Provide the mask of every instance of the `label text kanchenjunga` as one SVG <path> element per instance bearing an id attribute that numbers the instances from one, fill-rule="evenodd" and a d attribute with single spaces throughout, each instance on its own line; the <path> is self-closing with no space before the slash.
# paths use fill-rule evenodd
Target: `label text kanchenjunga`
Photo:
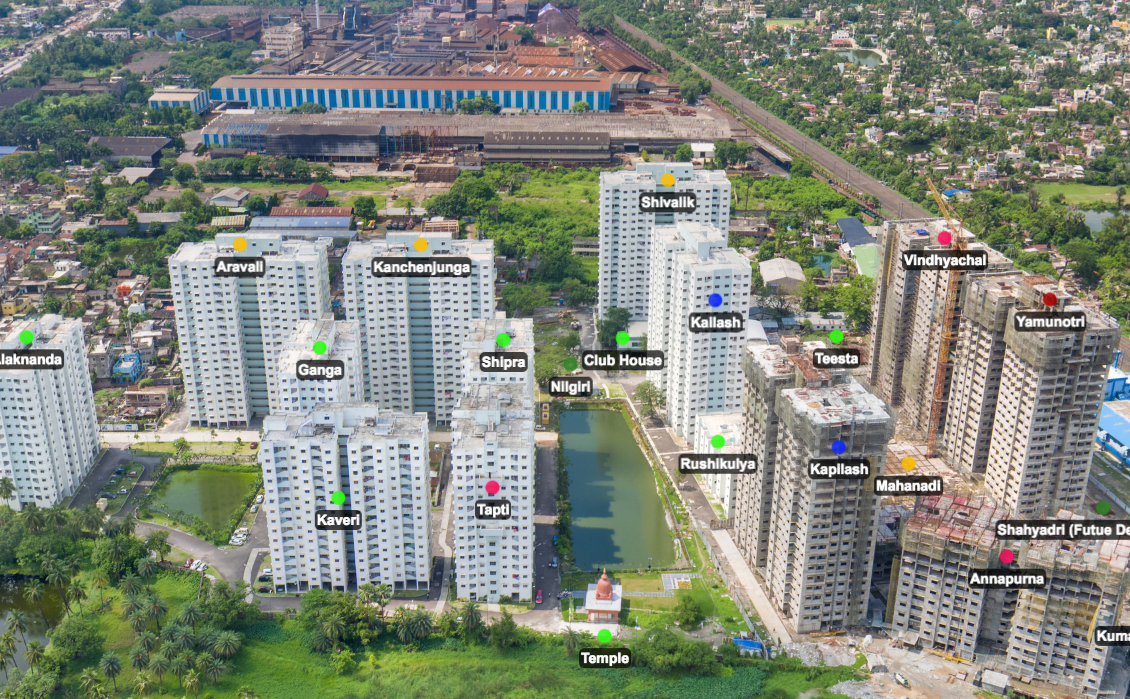
<path id="1" fill-rule="evenodd" d="M 5 369 L 13 370 L 24 369 L 48 369 L 52 370 L 64 368 L 64 353 L 60 350 L 0 350 L 0 370 Z"/>
<path id="2" fill-rule="evenodd" d="M 757 470 L 757 460 L 755 455 L 749 454 L 680 454 L 679 459 L 679 472 L 686 474 L 702 473 L 713 474 L 743 474 L 752 473 Z"/>
<path id="3" fill-rule="evenodd" d="M 470 258 L 460 257 L 434 256 L 425 258 L 391 257 L 377 257 L 372 259 L 371 268 L 373 277 L 469 277 L 472 273 L 472 262 Z"/>
<path id="4" fill-rule="evenodd" d="M 1018 332 L 1030 332 L 1064 330 L 1071 331 L 1081 331 L 1086 329 L 1087 325 L 1086 313 L 1079 311 L 1073 311 L 1057 313 L 1051 312 L 1018 311 L 1013 315 L 1014 329 Z"/>
<path id="5" fill-rule="evenodd" d="M 918 270 L 985 270 L 988 265 L 988 252 L 983 250 L 945 251 L 934 250 L 928 251 L 912 251 L 901 252 L 902 263 L 905 269 Z"/>

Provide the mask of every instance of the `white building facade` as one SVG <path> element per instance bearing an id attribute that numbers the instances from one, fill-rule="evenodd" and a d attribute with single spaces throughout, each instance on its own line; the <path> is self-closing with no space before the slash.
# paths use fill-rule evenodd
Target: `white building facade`
<path id="1" fill-rule="evenodd" d="M 75 493 L 85 476 L 89 473 L 100 450 L 99 432 L 81 322 L 49 314 L 36 319 L 16 323 L 0 344 L 0 350 L 55 350 L 63 353 L 63 367 L 58 369 L 24 369 L 3 367 L 0 371 L 0 477 L 11 478 L 16 488 L 15 497 L 6 504 L 17 509 L 31 502 L 44 509 Z M 30 346 L 20 343 L 20 333 L 31 331 L 35 339 Z"/>
<path id="2" fill-rule="evenodd" d="M 169 260 L 170 275 L 190 424 L 211 427 L 247 426 L 253 417 L 268 414 L 272 400 L 277 400 L 277 355 L 300 321 L 319 319 L 330 310 L 327 251 L 332 242 L 329 238 L 311 242 L 281 239 L 277 234 L 219 234 L 213 242 L 183 243 Z M 262 276 L 216 276 L 216 258 L 236 259 L 249 263 L 261 257 L 264 269 Z M 236 251 L 233 246 L 237 239 L 247 242 L 244 250 Z"/>
<path id="3" fill-rule="evenodd" d="M 354 590 L 363 583 L 386 584 L 397 590 L 428 590 L 431 566 L 431 519 L 427 416 L 384 413 L 372 405 L 325 405 L 303 414 L 270 416 L 265 419 L 260 451 L 275 589 L 279 592 L 304 592 L 312 588 Z M 314 527 L 317 510 L 339 510 L 360 511 L 363 526 L 358 530 L 321 530 Z M 330 502 L 335 490 L 345 493 L 345 504 L 340 508 Z"/>
<path id="4" fill-rule="evenodd" d="M 745 417 L 740 413 L 698 415 L 693 448 L 694 454 L 742 454 L 742 438 L 741 427 Z M 735 517 L 737 507 L 738 479 L 753 479 L 756 474 L 709 474 L 702 474 L 702 483 L 721 505 L 723 509 L 723 519 Z M 713 446 L 712 441 L 717 435 L 723 438 L 723 446 L 718 449 Z"/>
<path id="5" fill-rule="evenodd" d="M 748 314 L 752 269 L 748 258 L 726 246 L 727 235 L 710 224 L 679 223 L 674 225 L 655 227 L 652 245 L 650 311 L 648 319 L 648 349 L 665 352 L 665 369 L 649 372 L 658 387 L 665 391 L 667 420 L 678 436 L 689 442 L 694 440 L 695 420 L 699 414 L 740 411 L 743 380 L 740 363 L 746 340 L 744 321 Z M 700 332 L 691 330 L 689 320 L 692 313 L 739 313 L 744 323 L 740 330 L 729 332 Z M 718 307 L 709 304 L 713 294 L 722 298 Z"/>
<path id="6" fill-rule="evenodd" d="M 448 425 L 462 385 L 462 344 L 474 320 L 495 317 L 493 242 L 488 241 L 453 240 L 450 233 L 389 234 L 385 240 L 350 243 L 342 263 L 347 318 L 357 322 L 360 337 L 364 399 L 386 410 L 405 412 L 428 412 L 439 425 Z M 470 260 L 471 276 L 373 276 L 373 258 L 408 259 L 418 263 Z"/>
<path id="7" fill-rule="evenodd" d="M 612 306 L 630 310 L 632 320 L 642 320 L 648 318 L 649 308 L 652 229 L 657 225 L 669 225 L 683 221 L 711 224 L 721 230 L 725 239 L 729 229 L 731 186 L 723 171 L 697 171 L 689 164 L 637 164 L 635 171 L 602 172 L 600 186 L 599 226 L 600 234 L 598 308 L 602 318 Z M 697 207 L 693 213 L 649 213 L 640 211 L 639 198 L 644 192 L 688 192 L 696 194 Z M 674 186 L 664 186 L 660 183 L 665 174 L 673 175 Z"/>
<path id="8" fill-rule="evenodd" d="M 271 406 L 271 414 L 292 413 L 305 413 L 319 405 L 327 403 L 361 403 L 363 390 L 360 369 L 360 342 L 356 321 L 335 321 L 331 317 L 313 321 L 301 321 L 280 352 L 277 364 L 277 397 Z M 320 379 L 303 378 L 311 371 L 309 362 L 313 362 L 314 371 L 324 371 L 323 367 L 330 362 L 339 362 L 342 375 L 339 379 L 328 378 Z M 315 342 L 325 342 L 327 351 L 319 356 L 313 350 Z M 304 367 L 302 376 L 299 371 L 300 366 Z"/>

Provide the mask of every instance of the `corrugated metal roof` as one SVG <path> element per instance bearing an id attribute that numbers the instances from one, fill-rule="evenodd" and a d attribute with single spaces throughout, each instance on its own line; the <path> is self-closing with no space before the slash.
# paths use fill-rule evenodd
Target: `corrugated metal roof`
<path id="1" fill-rule="evenodd" d="M 876 244 L 876 239 L 866 230 L 861 221 L 857 218 L 852 217 L 850 218 L 841 218 L 837 220 L 837 224 L 843 235 L 843 241 L 847 243 L 849 247 L 854 247 L 858 245 Z"/>
<path id="2" fill-rule="evenodd" d="M 351 221 L 351 217 L 281 217 L 270 216 L 266 217 L 257 217 L 251 221 L 251 229 L 274 229 L 321 228 L 330 229 L 334 228 L 343 229 L 348 229 Z"/>
<path id="3" fill-rule="evenodd" d="M 240 227 L 246 226 L 247 216 L 240 215 L 238 216 L 227 216 L 213 217 L 211 221 L 210 225 L 214 227 L 221 227 L 225 228 L 232 227 Z"/>

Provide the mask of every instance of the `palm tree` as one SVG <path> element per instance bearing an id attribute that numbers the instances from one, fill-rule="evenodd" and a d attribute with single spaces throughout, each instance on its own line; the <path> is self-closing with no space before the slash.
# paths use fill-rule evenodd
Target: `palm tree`
<path id="1" fill-rule="evenodd" d="M 105 520 L 104 514 L 94 505 L 87 505 L 81 512 L 78 519 L 83 529 L 91 533 L 92 537 L 96 537 L 103 525 Z"/>
<path id="2" fill-rule="evenodd" d="M 374 600 L 376 588 L 372 583 L 365 583 L 359 587 L 356 596 L 356 601 L 360 604 L 366 606 L 370 605 Z"/>
<path id="3" fill-rule="evenodd" d="M 68 520 L 67 514 L 61 506 L 56 505 L 43 511 L 43 519 L 46 527 L 52 529 L 62 529 L 66 524 Z"/>
<path id="4" fill-rule="evenodd" d="M 6 503 L 11 500 L 12 500 L 16 493 L 16 489 L 11 478 L 5 477 L 0 479 L 0 499 Z"/>
<path id="5" fill-rule="evenodd" d="M 227 665 L 222 661 L 213 658 L 212 661 L 204 671 L 205 676 L 212 681 L 214 685 L 218 684 L 219 679 L 223 677 L 227 670 Z"/>
<path id="6" fill-rule="evenodd" d="M 100 607 L 105 608 L 104 594 L 104 590 L 110 586 L 110 581 L 108 576 L 105 571 L 98 569 L 95 573 L 91 582 L 92 586 L 99 591 L 100 597 Z"/>
<path id="7" fill-rule="evenodd" d="M 159 691 L 163 692 L 163 675 L 171 670 L 171 664 L 167 656 L 162 653 L 157 653 L 150 656 L 148 667 L 150 671 L 157 674 L 159 682 Z"/>
<path id="8" fill-rule="evenodd" d="M 52 561 L 47 573 L 47 582 L 58 587 L 60 595 L 65 606 L 66 611 L 69 613 L 69 601 L 65 595 L 64 586 L 67 581 L 67 577 L 63 569 L 56 561 Z"/>
<path id="9" fill-rule="evenodd" d="M 37 640 L 32 640 L 27 644 L 24 656 L 29 666 L 33 668 L 38 666 L 39 662 L 44 658 L 44 646 Z"/>
<path id="10" fill-rule="evenodd" d="M 143 670 L 148 666 L 149 660 L 149 654 L 143 646 L 136 644 L 129 650 L 129 662 L 132 667 L 139 672 Z"/>
<path id="11" fill-rule="evenodd" d="M 199 676 L 195 670 L 189 670 L 185 675 L 183 679 L 184 687 L 187 689 L 191 689 L 194 693 L 194 697 L 198 698 L 199 680 Z"/>
<path id="12" fill-rule="evenodd" d="M 157 572 L 158 567 L 155 561 L 147 557 L 138 560 L 137 564 L 138 573 L 145 581 L 148 589 L 148 580 L 153 574 Z"/>
<path id="13" fill-rule="evenodd" d="M 160 618 L 168 612 L 168 607 L 166 603 L 157 596 L 153 596 L 149 598 L 146 610 L 148 617 L 154 620 L 156 624 L 158 632 L 159 633 L 161 629 L 160 624 Z"/>
<path id="14" fill-rule="evenodd" d="M 140 633 L 146 626 L 148 622 L 148 617 L 144 609 L 139 609 L 128 616 L 128 624 L 135 633 Z"/>
<path id="15" fill-rule="evenodd" d="M 334 613 L 324 617 L 321 624 L 322 629 L 326 636 L 332 643 L 335 649 L 336 649 L 339 640 L 344 632 L 344 622 L 338 614 Z"/>
<path id="16" fill-rule="evenodd" d="M 106 554 L 114 564 L 114 579 L 121 579 L 120 570 L 120 564 L 124 557 L 126 552 L 125 544 L 123 540 L 117 537 L 113 537 L 109 542 Z M 122 589 L 125 593 L 125 588 Z"/>
<path id="17" fill-rule="evenodd" d="M 410 624 L 410 615 L 406 607 L 397 608 L 392 617 L 392 622 L 396 629 L 396 634 L 401 643 L 406 644 L 411 642 L 414 638 Z"/>
<path id="18" fill-rule="evenodd" d="M 178 677 L 178 681 L 182 689 L 184 688 L 183 679 L 185 674 L 190 671 L 192 666 L 190 656 L 188 653 L 183 653 L 170 660 L 170 671 Z"/>
<path id="19" fill-rule="evenodd" d="M 136 595 L 140 593 L 142 585 L 140 579 L 130 571 L 121 580 L 119 586 L 125 595 Z"/>
<path id="20" fill-rule="evenodd" d="M 45 521 L 43 511 L 39 509 L 35 503 L 30 503 L 20 512 L 20 517 L 25 527 L 33 533 L 37 533 L 43 530 L 45 526 Z"/>
<path id="21" fill-rule="evenodd" d="M 413 636 L 417 639 L 422 640 L 430 636 L 434 628 L 433 615 L 425 610 L 421 608 L 412 613 L 410 621 L 410 628 L 413 632 Z"/>
<path id="22" fill-rule="evenodd" d="M 571 628 L 567 628 L 564 635 L 564 646 L 568 657 L 572 657 L 573 654 L 580 645 L 584 637 L 582 633 Z"/>
<path id="23" fill-rule="evenodd" d="M 374 596 L 374 600 L 380 609 L 381 616 L 383 617 L 385 613 L 385 609 L 387 605 L 392 598 L 392 587 L 385 583 L 382 583 L 375 586 Z"/>
<path id="24" fill-rule="evenodd" d="M 226 659 L 235 655 L 238 651 L 241 644 L 240 637 L 235 633 L 231 631 L 222 631 L 213 646 L 213 649 L 217 656 Z"/>
<path id="25" fill-rule="evenodd" d="M 474 601 L 468 601 L 463 606 L 461 610 L 461 615 L 463 619 L 461 631 L 465 642 L 473 640 L 480 631 L 482 626 L 482 620 L 481 613 L 478 608 L 478 603 Z"/>
<path id="26" fill-rule="evenodd" d="M 135 515 L 131 512 L 126 514 L 122 519 L 119 525 L 119 531 L 124 534 L 128 535 L 132 535 L 134 532 L 138 523 Z"/>
<path id="27" fill-rule="evenodd" d="M 135 685 L 137 694 L 143 697 L 148 695 L 152 690 L 151 684 L 153 679 L 147 674 L 139 671 Z"/>
<path id="28" fill-rule="evenodd" d="M 193 638 L 194 634 L 189 629 L 182 625 L 178 625 L 176 632 L 173 638 L 173 644 L 176 649 L 182 651 L 189 649 L 193 646 Z"/>
<path id="29" fill-rule="evenodd" d="M 127 619 L 139 610 L 143 609 L 145 605 L 145 601 L 136 595 L 128 595 L 120 600 L 120 605 L 123 616 Z"/>
<path id="30" fill-rule="evenodd" d="M 137 635 L 136 644 L 145 650 L 148 655 L 155 647 L 157 643 L 157 637 L 152 631 L 145 631 Z"/>
<path id="31" fill-rule="evenodd" d="M 13 609 L 9 613 L 7 628 L 14 629 L 19 632 L 21 639 L 26 647 L 26 633 L 28 626 L 27 616 L 26 612 L 18 609 Z"/>
<path id="32" fill-rule="evenodd" d="M 104 654 L 99 663 L 99 667 L 103 674 L 113 681 L 115 694 L 117 692 L 116 685 L 116 677 L 121 673 L 122 665 L 120 658 L 114 653 L 109 652 Z"/>
<path id="33" fill-rule="evenodd" d="M 242 686 L 238 691 L 237 699 L 259 699 L 258 694 L 251 688 L 246 686 Z"/>
<path id="34" fill-rule="evenodd" d="M 203 618 L 203 614 L 198 604 L 190 601 L 183 606 L 179 618 L 180 622 L 192 626 L 193 634 L 195 637 L 195 627 Z"/>
<path id="35" fill-rule="evenodd" d="M 80 617 L 82 614 L 82 602 L 86 597 L 86 593 L 80 582 L 76 579 L 74 579 L 68 589 L 67 592 L 70 596 L 79 606 L 80 612 Z"/>
<path id="36" fill-rule="evenodd" d="M 80 674 L 80 685 L 84 692 L 90 693 L 92 689 L 100 684 L 100 680 L 95 669 L 93 668 L 87 668 Z"/>
<path id="37" fill-rule="evenodd" d="M 1123 201 L 1125 197 L 1126 193 L 1126 187 L 1120 185 L 1115 191 L 1117 202 L 1118 210 L 1121 211 L 1123 207 Z"/>
<path id="38" fill-rule="evenodd" d="M 103 686 L 99 685 L 96 685 L 91 688 L 87 695 L 87 699 L 109 699 L 109 695 Z"/>
<path id="39" fill-rule="evenodd" d="M 3 671 L 5 676 L 5 684 L 8 683 L 7 665 L 13 660 L 14 656 L 7 648 L 0 647 L 0 667 Z"/>
<path id="40" fill-rule="evenodd" d="M 41 613 L 45 624 L 47 624 L 47 620 L 41 604 L 44 591 L 43 584 L 37 580 L 32 580 L 26 584 L 24 594 L 27 599 L 36 603 Z"/>

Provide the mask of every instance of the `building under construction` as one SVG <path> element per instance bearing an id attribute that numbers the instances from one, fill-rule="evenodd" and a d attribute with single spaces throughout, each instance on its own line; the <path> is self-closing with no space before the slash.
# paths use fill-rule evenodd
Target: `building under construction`
<path id="1" fill-rule="evenodd" d="M 874 476 L 882 470 L 893 425 L 885 404 L 851 378 L 845 383 L 815 389 L 801 388 L 781 390 L 775 408 L 780 422 L 777 439 L 772 512 L 767 569 L 770 600 L 797 633 L 810 633 L 863 625 L 866 620 L 880 497 L 874 493 Z M 825 478 L 809 476 L 810 460 L 826 459 L 834 463 L 865 458 L 870 464 L 871 474 L 865 478 Z M 846 449 L 838 454 L 832 449 L 836 441 L 842 441 Z"/>
<path id="2" fill-rule="evenodd" d="M 735 520 L 735 540 L 751 568 L 765 570 L 767 560 L 774 488 L 774 478 L 779 420 L 776 411 L 776 404 L 781 390 L 787 388 L 818 388 L 831 385 L 836 374 L 841 382 L 846 380 L 846 371 L 831 372 L 814 367 L 811 360 L 811 350 L 825 347 L 823 342 L 801 342 L 798 336 L 784 336 L 778 345 L 747 345 L 741 361 L 745 382 L 743 395 L 742 452 L 756 455 L 758 466 L 757 472 L 737 478 L 737 497 Z"/>
<path id="3" fill-rule="evenodd" d="M 1062 292 L 1053 281 L 1043 276 L 1026 276 L 1013 286 L 1017 302 L 1010 312 L 1004 331 L 1005 348 L 999 391 L 994 408 L 992 434 L 987 457 L 985 482 L 994 499 L 1010 509 L 1015 518 L 1035 518 L 1053 514 L 1061 509 L 1075 510 L 1083 505 L 1093 454 L 1108 367 L 1112 363 L 1121 332 L 1116 320 L 1103 312 L 1084 306 Z M 1014 319 L 1019 310 L 1036 311 L 1049 314 L 1080 313 L 1086 318 L 1086 329 L 1075 331 L 1055 330 L 1017 331 Z M 980 361 L 976 356 L 966 356 L 962 361 Z"/>
<path id="4" fill-rule="evenodd" d="M 938 650 L 964 660 L 972 660 L 977 648 L 978 636 L 986 603 L 987 590 L 968 587 L 970 570 L 987 568 L 999 553 L 1000 545 L 996 540 L 993 528 L 998 520 L 1007 518 L 1007 510 L 996 508 L 988 498 L 947 495 L 921 497 L 913 514 L 900 527 L 901 554 L 892 570 L 892 596 L 887 609 L 887 619 L 898 639 L 908 645 Z"/>
<path id="5" fill-rule="evenodd" d="M 1094 643 L 1095 627 L 1126 625 L 1127 621 L 1122 619 L 1128 580 L 1127 573 L 1130 560 L 1130 540 L 1051 541 L 1022 542 L 1018 547 L 1018 562 L 1021 569 L 1042 569 L 1048 574 L 1049 585 L 1045 588 L 1020 590 L 1008 643 L 1006 669 L 1011 675 L 1066 686 L 1085 697 L 1098 697 L 1113 647 Z M 1061 511 L 1059 519 L 1073 518 L 1069 512 Z"/>

